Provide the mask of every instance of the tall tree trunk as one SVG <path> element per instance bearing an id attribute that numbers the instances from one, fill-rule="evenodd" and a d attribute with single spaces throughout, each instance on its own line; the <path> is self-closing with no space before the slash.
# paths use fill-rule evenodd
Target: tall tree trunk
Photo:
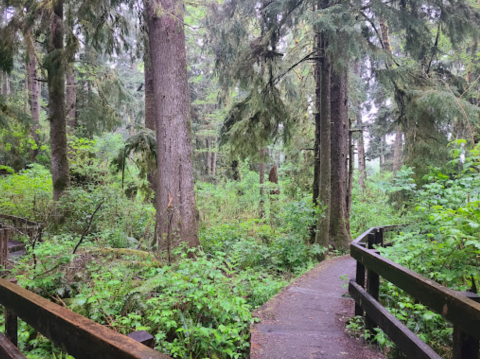
<path id="1" fill-rule="evenodd" d="M 313 197 L 313 202 L 315 206 L 318 205 L 320 186 L 320 139 L 321 135 L 320 130 L 320 113 L 315 113 L 315 132 L 314 155 L 314 178 L 312 187 Z M 315 78 L 317 79 L 316 86 L 316 102 L 315 107 L 317 110 L 321 108 L 321 81 L 318 80 L 321 79 L 321 66 L 317 60 L 315 68 Z"/>
<path id="2" fill-rule="evenodd" d="M 367 177 L 366 170 L 366 160 L 365 155 L 364 136 L 363 138 L 364 131 L 362 130 L 359 134 L 360 136 L 357 142 L 358 161 L 359 175 L 359 184 L 362 189 L 363 192 L 365 192 L 366 186 L 366 181 Z M 362 124 L 361 116 L 357 116 L 357 124 Z"/>
<path id="3" fill-rule="evenodd" d="M 322 64 L 320 60 L 321 49 L 319 47 L 321 44 L 321 34 L 317 33 L 315 36 L 315 45 L 317 48 L 318 59 L 315 64 L 315 70 L 314 74 L 316 80 L 315 95 L 315 112 L 314 116 L 315 122 L 315 131 L 314 154 L 314 177 L 312 187 L 312 194 L 313 196 L 312 201 L 315 206 L 318 206 L 319 202 L 320 188 L 320 154 L 321 132 L 320 127 L 321 123 L 321 92 L 322 84 L 321 80 L 322 76 Z M 310 229 L 310 243 L 315 243 L 317 232 L 317 225 L 312 225 Z M 306 154 L 304 150 L 304 157 Z"/>
<path id="4" fill-rule="evenodd" d="M 29 102 L 28 104 L 29 94 L 29 87 L 28 68 L 28 64 L 26 61 L 25 65 L 26 73 L 25 72 L 24 89 L 24 113 L 27 114 L 28 114 Z"/>
<path id="5" fill-rule="evenodd" d="M 331 137 L 331 201 L 330 224 L 330 237 L 336 248 L 348 248 L 351 240 L 349 230 L 349 219 L 346 206 L 347 200 L 347 174 L 348 132 L 348 98 L 347 94 L 348 88 L 348 77 L 346 73 L 340 73 L 335 70 L 332 74 L 331 85 L 331 116 L 332 120 Z"/>
<path id="6" fill-rule="evenodd" d="M 260 152 L 260 157 L 261 161 L 259 167 L 259 173 L 260 195 L 260 218 L 264 218 L 265 214 L 264 202 L 264 198 L 265 190 L 264 192 L 265 174 L 265 162 L 266 150 L 264 147 Z"/>
<path id="7" fill-rule="evenodd" d="M 11 95 L 10 81 L 8 73 L 5 73 L 5 78 L 4 76 L 5 82 L 5 96 L 8 97 Z"/>
<path id="8" fill-rule="evenodd" d="M 382 41 L 385 52 L 386 51 L 390 54 L 392 54 L 392 50 L 389 37 L 388 31 L 388 27 L 385 21 L 381 18 L 380 19 L 380 25 L 382 37 Z"/>
<path id="9" fill-rule="evenodd" d="M 395 139 L 394 151 L 393 168 L 393 176 L 395 177 L 397 171 L 401 169 L 402 163 L 402 158 L 401 154 L 402 150 L 402 133 L 400 124 L 397 124 L 396 128 Z M 383 45 L 385 50 L 392 56 L 392 50 L 389 36 L 388 31 L 388 27 L 385 21 L 380 17 L 380 25 Z M 391 61 L 387 61 L 387 67 L 391 66 Z"/>
<path id="10" fill-rule="evenodd" d="M 63 1 L 59 0 L 54 4 L 50 28 L 48 71 L 49 112 L 52 175 L 53 189 L 53 197 L 55 201 L 58 201 L 63 193 L 69 186 L 70 182 L 69 175 L 69 166 L 67 152 L 66 119 L 65 118 L 65 70 L 63 62 L 63 44 L 64 40 L 63 19 Z"/>
<path id="11" fill-rule="evenodd" d="M 402 163 L 401 159 L 402 147 L 402 133 L 400 125 L 397 125 L 396 128 L 395 141 L 394 148 L 393 169 L 393 177 L 395 177 L 397 172 L 401 169 Z"/>
<path id="12" fill-rule="evenodd" d="M 154 92 L 153 77 L 149 48 L 149 43 L 147 37 L 144 42 L 144 71 L 145 93 L 144 103 L 145 111 L 145 127 L 155 132 L 156 134 L 156 110 L 155 105 L 156 101 Z M 159 197 L 157 194 L 157 186 L 158 182 L 157 169 L 153 169 L 147 174 L 147 178 L 150 188 L 154 194 L 153 204 L 158 214 L 159 202 Z"/>
<path id="13" fill-rule="evenodd" d="M 38 136 L 40 113 L 40 105 L 39 101 L 40 95 L 40 90 L 39 83 L 37 80 L 37 61 L 35 55 L 35 50 L 33 46 L 33 41 L 29 41 L 29 44 L 27 44 L 27 52 L 28 56 L 27 67 L 28 87 L 30 107 L 31 114 L 33 121 L 32 136 L 37 146 L 39 145 L 39 134 Z M 31 160 L 35 161 L 36 157 L 38 154 L 38 149 L 33 149 L 31 152 Z M 31 37 L 28 38 L 31 40 Z"/>
<path id="14" fill-rule="evenodd" d="M 67 120 L 67 124 L 69 131 L 73 132 L 76 126 L 76 95 L 75 74 L 75 70 L 74 63 L 69 63 L 67 67 L 67 96 L 66 100 Z"/>
<path id="15" fill-rule="evenodd" d="M 178 0 L 147 0 L 147 19 L 155 98 L 156 98 L 156 118 L 158 169 L 159 182 L 157 187 L 160 198 L 158 222 L 159 250 L 166 251 L 169 255 L 172 247 L 179 241 L 188 243 L 192 247 L 199 246 L 198 231 L 198 214 L 195 200 L 192 143 L 190 128 L 190 93 L 188 84 L 184 26 L 184 5 Z"/>
<path id="16" fill-rule="evenodd" d="M 326 52 L 328 45 L 328 37 L 324 34 L 317 37 L 317 48 L 321 70 L 317 74 L 316 82 L 320 82 L 321 88 L 321 101 L 316 101 L 316 105 L 321 107 L 315 109 L 320 116 L 320 139 L 319 158 L 320 162 L 319 181 L 319 205 L 322 210 L 319 216 L 318 227 L 316 238 L 316 243 L 324 247 L 328 247 L 330 240 L 331 191 L 331 97 L 331 64 Z"/>
<path id="17" fill-rule="evenodd" d="M 216 169 L 217 155 L 216 144 L 216 140 L 212 142 L 211 150 L 212 148 L 211 159 L 211 175 L 213 179 L 216 175 Z"/>
<path id="18" fill-rule="evenodd" d="M 384 147 L 383 136 L 381 136 L 380 139 L 380 154 L 379 158 L 380 164 L 380 172 L 382 171 L 384 164 Z"/>
<path id="19" fill-rule="evenodd" d="M 206 156 L 205 163 L 206 175 L 209 176 L 211 172 L 211 158 L 210 145 L 210 141 L 207 137 L 206 139 Z"/>
<path id="20" fill-rule="evenodd" d="M 366 178 L 367 180 L 366 167 L 365 150 L 364 137 L 363 124 L 361 112 L 356 114 L 356 124 L 358 129 L 360 130 L 358 135 L 357 146 L 359 177 L 359 184 L 363 192 L 365 192 L 366 186 Z M 354 70 L 356 75 L 360 77 L 360 70 L 358 62 L 355 65 Z"/>
<path id="21" fill-rule="evenodd" d="M 349 219 L 351 214 L 352 198 L 353 185 L 354 165 L 354 154 L 353 133 L 351 123 L 351 121 L 348 121 L 348 160 L 347 164 L 348 168 L 348 182 L 346 200 L 346 218 Z M 350 233 L 350 222 L 351 221 L 347 220 L 347 229 Z"/>
<path id="22" fill-rule="evenodd" d="M 3 71 L 0 71 L 0 95 L 3 96 L 4 94 L 4 78 L 5 76 Z"/>

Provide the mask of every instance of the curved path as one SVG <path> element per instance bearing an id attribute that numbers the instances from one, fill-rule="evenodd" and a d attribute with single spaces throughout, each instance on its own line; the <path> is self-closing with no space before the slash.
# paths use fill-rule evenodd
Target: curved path
<path id="1" fill-rule="evenodd" d="M 384 359 L 383 355 L 374 349 L 366 346 L 363 341 L 357 340 L 345 333 L 345 319 L 354 315 L 354 300 L 344 297 L 348 290 L 341 287 L 346 283 L 340 278 L 354 278 L 356 261 L 349 256 L 345 256 L 324 261 L 307 273 L 296 280 L 254 313 L 261 321 L 252 326 L 251 347 L 250 359 L 322 359 L 331 358 Z"/>

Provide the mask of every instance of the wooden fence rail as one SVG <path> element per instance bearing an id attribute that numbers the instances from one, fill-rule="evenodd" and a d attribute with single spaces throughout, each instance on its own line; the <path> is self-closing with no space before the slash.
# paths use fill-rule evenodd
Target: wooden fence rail
<path id="1" fill-rule="evenodd" d="M 0 336 L 0 358 L 26 358 L 17 350 L 17 316 L 53 342 L 56 346 L 78 359 L 171 359 L 166 355 L 162 354 L 130 338 L 105 327 L 16 285 L 0 278 L 0 305 L 5 306 L 5 336 Z"/>
<path id="2" fill-rule="evenodd" d="M 476 302 L 480 299 L 476 294 L 456 292 L 445 287 L 389 260 L 380 256 L 379 251 L 374 248 L 383 245 L 383 238 L 384 232 L 398 228 L 393 226 L 371 228 L 350 244 L 351 256 L 357 260 L 356 278 L 349 283 L 349 292 L 356 302 L 355 311 L 356 316 L 365 314 L 365 321 L 367 329 L 372 329 L 376 326 L 380 327 L 398 347 L 402 351 L 411 359 L 442 358 L 392 315 L 378 302 L 380 277 L 389 281 L 432 310 L 440 314 L 454 326 L 453 359 L 478 359 L 480 334 L 480 303 Z"/>

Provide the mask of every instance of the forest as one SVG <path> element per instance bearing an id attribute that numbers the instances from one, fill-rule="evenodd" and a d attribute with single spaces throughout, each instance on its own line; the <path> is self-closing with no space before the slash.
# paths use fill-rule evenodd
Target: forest
<path id="1" fill-rule="evenodd" d="M 327 259 L 349 254 L 350 242 L 370 227 L 399 224 L 408 225 L 390 237 L 391 246 L 380 249 L 381 255 L 452 290 L 477 289 L 480 279 L 480 0 L 0 0 L 0 215 L 24 218 L 42 228 L 36 235 L 13 234 L 26 248 L 0 265 L 0 277 L 16 280 L 21 287 L 122 334 L 145 330 L 154 336 L 155 350 L 175 358 L 250 358 L 250 326 L 257 320 L 252 313 L 293 281 Z M 382 281 L 380 299 L 385 307 L 444 358 L 452 358 L 452 325 L 389 282 Z M 71 357 L 27 324 L 19 320 L 18 348 L 30 359 Z M 390 358 L 400 358 L 392 342 L 379 329 L 372 338 L 379 350 Z M 345 329 L 351 334 L 372 341 L 360 318 L 353 318 Z M 5 332 L 5 312 L 0 308 L 0 331 Z"/>

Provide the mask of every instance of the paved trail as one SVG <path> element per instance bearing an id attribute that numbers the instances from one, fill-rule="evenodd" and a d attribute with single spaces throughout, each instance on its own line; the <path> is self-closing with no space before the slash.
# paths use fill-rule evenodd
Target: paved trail
<path id="1" fill-rule="evenodd" d="M 262 320 L 252 327 L 251 350 L 251 359 L 328 359 L 332 358 L 373 359 L 381 359 L 385 357 L 374 349 L 366 347 L 363 342 L 355 339 L 345 333 L 345 318 L 353 316 L 354 310 L 354 303 L 352 299 L 342 297 L 348 290 L 341 287 L 345 283 L 339 278 L 343 275 L 353 279 L 355 272 L 355 262 L 349 255 L 325 261 L 303 276 L 298 279 L 271 300 L 257 310 L 255 314 Z"/>

